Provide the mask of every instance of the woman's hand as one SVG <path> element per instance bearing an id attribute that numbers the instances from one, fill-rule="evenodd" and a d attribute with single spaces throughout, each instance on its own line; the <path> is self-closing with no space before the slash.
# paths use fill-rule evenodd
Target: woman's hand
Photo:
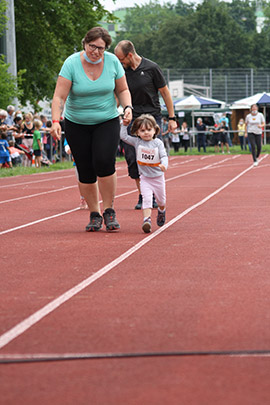
<path id="1" fill-rule="evenodd" d="M 53 138 L 57 140 L 60 140 L 61 138 L 61 131 L 62 133 L 61 127 L 59 122 L 54 122 L 52 125 L 51 130 L 50 128 L 50 133 Z"/>
<path id="2" fill-rule="evenodd" d="M 132 119 L 132 111 L 131 107 L 126 107 L 123 118 L 123 124 L 126 126 L 128 126 L 130 123 Z"/>

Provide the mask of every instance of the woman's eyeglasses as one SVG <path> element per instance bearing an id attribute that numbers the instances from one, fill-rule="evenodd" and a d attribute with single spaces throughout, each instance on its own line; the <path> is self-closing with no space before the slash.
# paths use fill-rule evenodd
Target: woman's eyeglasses
<path id="1" fill-rule="evenodd" d="M 104 47 L 97 46 L 93 44 L 88 44 L 89 47 L 91 51 L 96 51 L 97 49 L 99 53 L 103 53 L 104 52 L 106 48 Z"/>

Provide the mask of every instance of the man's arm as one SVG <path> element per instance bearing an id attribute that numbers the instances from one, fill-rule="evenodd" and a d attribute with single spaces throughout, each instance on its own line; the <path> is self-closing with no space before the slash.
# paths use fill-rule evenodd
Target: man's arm
<path id="1" fill-rule="evenodd" d="M 174 108 L 172 98 L 169 90 L 167 85 L 163 87 L 158 89 L 165 103 L 169 116 L 169 117 L 173 117 L 175 116 L 174 112 Z M 175 120 L 169 120 L 168 126 L 168 130 L 169 132 L 173 132 L 177 127 L 177 124 Z"/>

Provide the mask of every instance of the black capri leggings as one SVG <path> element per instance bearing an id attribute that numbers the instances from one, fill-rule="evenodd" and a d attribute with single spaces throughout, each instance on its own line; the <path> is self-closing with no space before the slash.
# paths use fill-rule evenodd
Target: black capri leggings
<path id="1" fill-rule="evenodd" d="M 251 147 L 251 151 L 253 158 L 254 163 L 260 155 L 261 151 L 261 149 L 262 139 L 261 134 L 248 133 L 248 137 Z M 256 146 L 257 148 L 257 153 L 256 150 Z"/>
<path id="2" fill-rule="evenodd" d="M 120 138 L 120 127 L 119 118 L 117 117 L 113 119 L 96 125 L 85 125 L 77 124 L 65 119 L 65 135 L 75 161 L 78 172 L 79 180 L 82 183 L 94 183 L 97 181 L 97 177 L 106 177 L 115 173 L 115 160 Z"/>

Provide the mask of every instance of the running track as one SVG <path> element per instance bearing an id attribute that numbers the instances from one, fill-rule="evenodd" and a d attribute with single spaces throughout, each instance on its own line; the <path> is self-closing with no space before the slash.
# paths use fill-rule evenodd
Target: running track
<path id="1" fill-rule="evenodd" d="M 167 174 L 167 223 L 160 229 L 155 224 L 156 211 L 153 212 L 153 232 L 147 236 L 141 231 L 142 213 L 133 209 L 137 199 L 134 183 L 128 178 L 124 161 L 117 164 L 118 184 L 115 206 L 122 231 L 116 233 L 85 233 L 84 228 L 88 221 L 88 212 L 77 210 L 79 195 L 73 170 L 0 179 L 1 294 L 0 309 L 0 404 L 34 404 L 149 405 L 270 404 L 270 314 L 270 261 L 268 252 L 270 236 L 270 195 L 269 156 L 263 155 L 258 168 L 252 168 L 250 155 L 223 155 L 219 156 L 172 156 Z"/>

